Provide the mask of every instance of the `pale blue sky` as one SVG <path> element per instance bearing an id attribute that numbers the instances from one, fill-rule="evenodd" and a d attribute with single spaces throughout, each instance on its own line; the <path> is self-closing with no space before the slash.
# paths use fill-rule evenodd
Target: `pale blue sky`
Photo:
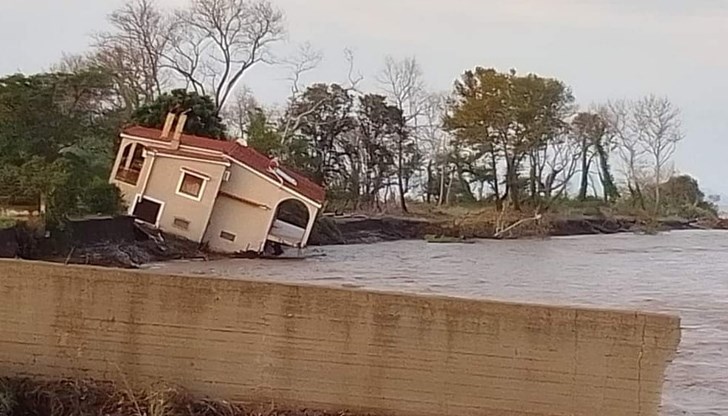
<path id="1" fill-rule="evenodd" d="M 557 77 L 571 86 L 578 101 L 583 106 L 613 98 L 637 97 L 649 93 L 667 95 L 683 110 L 686 139 L 680 146 L 676 160 L 678 169 L 698 177 L 705 186 L 717 192 L 728 194 L 728 163 L 724 162 L 728 151 L 728 58 L 725 45 L 728 40 L 728 2 L 720 0 L 500 0 L 277 0 L 273 0 L 287 15 L 290 42 L 310 42 L 325 53 L 326 61 L 305 81 L 344 81 L 347 68 L 341 51 L 348 46 L 355 51 L 359 69 L 371 83 L 386 55 L 418 57 L 425 72 L 427 82 L 433 90 L 448 90 L 461 71 L 480 65 Z M 105 16 L 122 2 L 117 0 L 0 0 L 0 73 L 41 71 L 57 61 L 63 53 L 80 52 L 87 48 L 90 34 L 105 27 Z M 279 69 L 259 66 L 244 80 L 265 102 L 281 102 L 288 92 Z M 180 4 L 183 0 L 159 0 L 164 5 Z"/>

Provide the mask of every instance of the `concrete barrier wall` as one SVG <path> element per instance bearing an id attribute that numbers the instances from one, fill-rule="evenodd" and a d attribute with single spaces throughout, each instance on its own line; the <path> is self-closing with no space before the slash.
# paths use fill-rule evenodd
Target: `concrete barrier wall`
<path id="1" fill-rule="evenodd" d="M 85 377 L 126 382 L 138 386 L 161 380 L 185 387 L 193 392 L 219 398 L 333 410 L 367 411 L 398 415 L 602 415 L 654 415 L 658 413 L 664 371 L 679 342 L 679 318 L 667 316 L 402 295 L 234 280 L 166 276 L 106 269 L 70 267 L 0 260 L 0 375 L 58 376 Z"/>

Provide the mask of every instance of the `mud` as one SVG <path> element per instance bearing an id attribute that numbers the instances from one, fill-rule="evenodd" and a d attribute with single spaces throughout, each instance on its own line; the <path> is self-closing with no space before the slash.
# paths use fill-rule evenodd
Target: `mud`
<path id="1" fill-rule="evenodd" d="M 312 234 L 310 244 L 316 246 L 372 243 L 389 241 L 423 239 L 427 234 L 448 237 L 478 239 L 495 239 L 496 231 L 495 224 L 488 222 L 460 224 L 455 221 L 439 221 L 416 218 L 382 216 L 378 217 L 360 216 L 356 217 L 322 217 L 318 222 Z M 723 222 L 719 225 L 709 224 L 702 225 L 697 222 L 679 219 L 662 219 L 650 227 L 638 219 L 629 217 L 617 217 L 579 216 L 564 218 L 547 218 L 535 224 L 529 224 L 505 235 L 504 238 L 524 238 L 558 236 L 605 235 L 630 232 L 661 231 L 721 228 L 728 229 L 728 222 Z"/>

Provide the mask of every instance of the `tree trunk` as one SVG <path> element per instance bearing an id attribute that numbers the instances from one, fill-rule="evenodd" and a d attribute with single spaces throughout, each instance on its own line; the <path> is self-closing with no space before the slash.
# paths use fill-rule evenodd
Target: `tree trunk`
<path id="1" fill-rule="evenodd" d="M 661 170 L 659 164 L 656 166 L 655 175 L 655 216 L 659 215 L 660 209 L 660 188 L 661 174 Z"/>
<path id="2" fill-rule="evenodd" d="M 448 184 L 445 199 L 445 204 L 448 205 L 450 204 L 450 199 L 452 186 L 454 178 L 454 172 L 450 172 Z"/>
<path id="3" fill-rule="evenodd" d="M 529 188 L 530 194 L 532 201 L 536 201 L 537 192 L 536 179 L 536 169 L 535 167 L 533 157 L 531 160 L 531 165 L 529 171 Z"/>
<path id="4" fill-rule="evenodd" d="M 426 182 L 426 197 L 425 201 L 428 205 L 431 204 L 432 188 L 432 162 L 431 159 L 428 163 L 426 173 L 427 177 Z"/>
<path id="5" fill-rule="evenodd" d="M 582 172 L 578 198 L 581 202 L 582 201 L 586 200 L 587 196 L 589 181 L 588 175 L 590 166 L 589 165 L 588 155 L 586 149 L 583 149 L 581 157 L 581 172 Z"/>
<path id="6" fill-rule="evenodd" d="M 495 196 L 496 206 L 497 210 L 502 210 L 502 201 L 500 193 L 500 187 L 498 178 L 497 165 L 497 161 L 495 152 L 491 152 L 491 168 L 493 172 L 493 183 L 492 188 L 494 192 Z"/>
<path id="7" fill-rule="evenodd" d="M 403 213 L 408 213 L 405 197 L 404 175 L 404 171 L 403 164 L 404 158 L 403 154 L 404 150 L 403 147 L 404 133 L 400 132 L 398 142 L 398 157 L 397 166 L 398 170 L 397 174 L 398 178 L 398 185 L 400 204 L 401 209 Z"/>
<path id="8" fill-rule="evenodd" d="M 520 211 L 520 192 L 519 188 L 517 167 L 515 157 L 511 158 L 513 159 L 506 158 L 507 171 L 506 178 L 507 188 L 508 186 L 507 193 L 509 194 L 513 209 L 516 211 Z"/>
<path id="9" fill-rule="evenodd" d="M 400 202 L 401 209 L 403 213 L 408 213 L 408 209 L 406 203 L 405 194 L 405 190 L 402 175 L 400 174 L 398 181 L 399 194 Z"/>

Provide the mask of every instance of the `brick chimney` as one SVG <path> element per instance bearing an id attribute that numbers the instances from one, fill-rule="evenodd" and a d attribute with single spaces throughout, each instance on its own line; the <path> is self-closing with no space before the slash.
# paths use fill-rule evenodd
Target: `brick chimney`
<path id="1" fill-rule="evenodd" d="M 187 117 L 186 111 L 178 117 L 175 130 L 172 137 L 171 144 L 172 149 L 175 150 L 179 149 L 180 143 L 181 134 L 182 134 L 186 123 Z"/>
<path id="2" fill-rule="evenodd" d="M 168 139 L 174 123 L 176 116 L 173 112 L 169 112 L 166 117 L 166 118 L 160 138 L 164 139 Z"/>

